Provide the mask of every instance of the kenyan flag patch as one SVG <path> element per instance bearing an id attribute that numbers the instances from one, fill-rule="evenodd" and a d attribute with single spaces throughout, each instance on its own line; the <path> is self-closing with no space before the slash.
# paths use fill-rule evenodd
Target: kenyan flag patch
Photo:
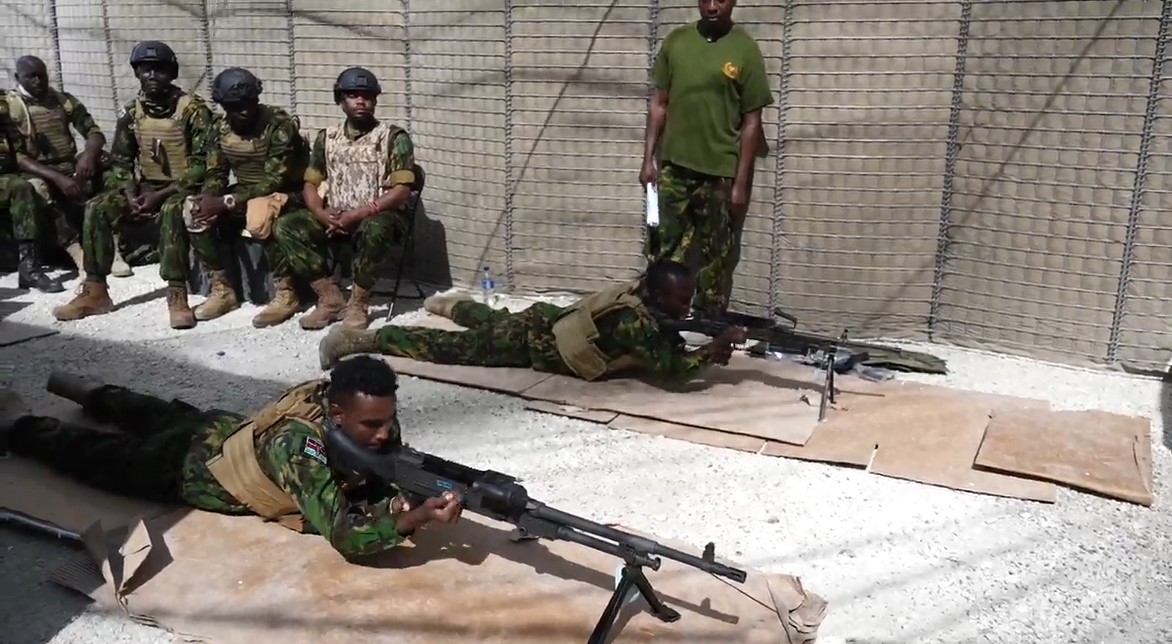
<path id="1" fill-rule="evenodd" d="M 311 436 L 307 436 L 304 443 L 303 452 L 305 455 L 319 462 L 323 465 L 327 464 L 325 448 L 322 442 L 316 438 Z"/>

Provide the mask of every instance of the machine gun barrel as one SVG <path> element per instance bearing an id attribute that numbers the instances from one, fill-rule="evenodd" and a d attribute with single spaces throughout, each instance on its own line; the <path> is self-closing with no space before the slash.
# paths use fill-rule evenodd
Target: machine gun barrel
<path id="1" fill-rule="evenodd" d="M 546 506 L 538 502 L 532 502 L 536 506 L 531 512 L 533 517 L 594 537 L 604 539 L 615 544 L 615 551 L 572 539 L 567 539 L 608 553 L 623 558 L 626 551 L 644 555 L 655 563 L 642 563 L 656 571 L 661 565 L 652 557 L 663 557 L 709 573 L 743 583 L 746 579 L 746 573 L 742 570 L 723 565 L 714 560 L 714 544 L 709 544 L 702 558 L 662 545 L 655 541 L 585 519 L 569 513 Z"/>

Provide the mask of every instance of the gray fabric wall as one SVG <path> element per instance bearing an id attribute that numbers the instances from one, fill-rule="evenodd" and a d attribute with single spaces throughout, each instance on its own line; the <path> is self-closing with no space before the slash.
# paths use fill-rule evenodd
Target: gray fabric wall
<path id="1" fill-rule="evenodd" d="M 1172 224 L 1167 213 L 1172 185 L 1172 106 L 1166 70 L 1170 1 L 1077 1 L 743 0 L 736 15 L 762 45 L 778 103 L 765 116 L 772 155 L 759 163 L 735 295 L 735 308 L 758 313 L 779 305 L 798 315 L 808 329 L 925 338 L 1073 363 L 1164 368 L 1172 350 L 1168 285 L 1172 278 Z M 154 37 L 170 43 L 182 57 L 182 83 L 206 94 L 208 77 L 228 65 L 248 66 L 265 81 L 265 100 L 295 110 L 309 133 L 339 118 L 329 88 L 339 70 L 357 63 L 374 69 L 386 87 L 380 113 L 410 127 L 429 178 L 427 209 L 442 227 L 446 258 L 457 283 L 474 283 L 479 266 L 491 265 L 500 283 L 520 291 L 584 291 L 633 275 L 641 265 L 643 195 L 637 182 L 649 66 L 659 42 L 674 27 L 695 18 L 695 3 L 685 0 L 521 0 L 55 1 L 1 0 L 0 50 L 7 74 L 16 55 L 28 52 L 45 57 L 60 84 L 86 102 L 104 127 L 112 128 L 116 107 L 136 92 L 126 59 L 133 42 Z"/>

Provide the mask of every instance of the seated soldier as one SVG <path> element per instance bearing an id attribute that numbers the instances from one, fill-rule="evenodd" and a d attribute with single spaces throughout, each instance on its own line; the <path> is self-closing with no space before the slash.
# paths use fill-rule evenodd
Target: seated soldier
<path id="1" fill-rule="evenodd" d="M 296 314 L 299 303 L 293 287 L 294 264 L 303 261 L 301 257 L 289 257 L 272 238 L 273 223 L 281 213 L 299 204 L 308 148 L 300 133 L 299 119 L 282 109 L 260 103 L 262 84 L 249 70 L 233 67 L 218 73 L 212 84 L 212 99 L 226 111 L 208 130 L 206 176 L 202 188 L 185 182 L 184 190 L 193 194 L 187 197 L 181 213 L 165 211 L 163 227 L 180 224 L 167 222 L 166 217 L 182 218 L 188 231 L 191 248 L 209 272 L 211 288 L 208 299 L 194 309 L 194 317 L 200 321 L 215 319 L 241 306 L 227 273 L 228 248 L 242 233 L 263 244 L 277 290 L 274 298 L 253 320 L 254 327 L 277 325 Z M 235 175 L 236 184 L 228 186 L 230 172 Z"/>
<path id="2" fill-rule="evenodd" d="M 539 302 L 518 313 L 494 309 L 474 301 L 466 294 L 429 297 L 425 302 L 426 311 L 450 319 L 470 330 L 458 331 L 387 325 L 375 331 L 360 331 L 337 327 L 319 344 L 319 359 L 323 370 L 351 353 L 376 353 L 438 363 L 495 367 L 528 367 L 540 371 L 579 377 L 588 381 L 618 374 L 649 374 L 669 378 L 688 379 L 708 364 L 727 364 L 734 344 L 745 341 L 746 329 L 732 326 L 705 346 L 689 351 L 679 333 L 660 329 L 659 318 L 682 319 L 688 316 L 696 285 L 685 266 L 669 260 L 653 262 L 641 279 L 611 287 L 586 297 L 567 308 Z"/>
<path id="3" fill-rule="evenodd" d="M 381 87 L 373 74 L 357 66 L 344 70 L 334 84 L 334 99 L 346 116 L 345 121 L 319 132 L 314 143 L 303 195 L 308 208 L 283 215 L 276 223 L 275 235 L 285 254 L 304 257 L 303 267 L 310 272 L 297 275 L 313 284 L 320 284 L 318 306 L 298 321 L 304 329 L 322 329 L 341 318 L 344 326 L 364 330 L 368 325 L 370 293 L 394 243 L 402 241 L 408 224 L 404 207 L 411 195 L 415 164 L 412 140 L 406 130 L 374 118 Z M 345 308 L 327 263 L 330 239 L 347 241 L 354 244 L 351 297 Z"/>
<path id="4" fill-rule="evenodd" d="M 377 452 L 401 446 L 396 406 L 397 375 L 382 359 L 359 358 L 342 363 L 327 380 L 314 380 L 295 386 L 251 416 L 219 410 L 200 410 L 177 399 L 169 402 L 116 386 L 99 384 L 66 374 L 52 374 L 48 390 L 81 403 L 84 412 L 95 420 L 115 424 L 122 432 L 99 430 L 29 413 L 16 395 L 9 392 L 0 421 L 0 450 L 35 460 L 104 491 L 166 503 L 183 503 L 202 510 L 233 515 L 256 514 L 299 532 L 321 535 L 347 559 L 393 549 L 425 523 L 455 523 L 462 510 L 460 499 L 449 493 L 410 508 L 394 487 L 380 481 L 355 482 L 332 468 L 324 444 L 327 422 L 345 433 L 357 443 Z"/>
<path id="5" fill-rule="evenodd" d="M 93 196 L 100 181 L 101 162 L 105 138 L 84 104 L 71 94 L 50 87 L 45 62 L 34 56 L 24 56 L 15 61 L 17 88 L 6 94 L 9 110 L 24 143 L 24 152 L 17 155 L 18 167 L 37 191 L 39 208 L 19 224 L 40 239 L 39 219 L 51 214 L 56 225 L 57 239 L 76 265 L 80 278 L 84 279 L 83 251 L 77 229 L 82 220 L 86 200 Z M 85 140 L 85 147 L 79 156 L 71 127 Z"/>
<path id="6" fill-rule="evenodd" d="M 35 223 L 37 203 L 35 190 L 30 182 L 18 173 L 17 162 L 17 153 L 25 153 L 24 142 L 11 118 L 5 90 L 0 89 L 0 213 L 8 212 L 13 224 L 13 235 L 18 249 L 18 289 L 34 289 L 47 293 L 63 292 L 64 288 L 59 282 L 50 278 L 45 274 L 40 258 L 40 246 Z"/>
<path id="7" fill-rule="evenodd" d="M 57 320 L 72 320 L 108 313 L 115 308 L 107 289 L 106 277 L 114 272 L 119 233 L 134 224 L 148 223 L 158 218 L 161 210 L 170 210 L 171 216 L 163 217 L 159 245 L 159 273 L 167 285 L 166 300 L 171 328 L 186 329 L 195 326 L 195 318 L 189 306 L 187 285 L 189 245 L 182 219 L 183 196 L 177 194 L 180 179 L 188 185 L 200 185 L 205 173 L 204 141 L 213 113 L 200 96 L 187 93 L 173 84 L 180 67 L 173 51 L 165 43 L 148 41 L 137 44 L 128 59 L 140 83 L 140 95 L 128 104 L 117 122 L 112 150 L 113 167 L 104 175 L 105 192 L 87 203 L 83 239 L 86 280 L 78 297 L 53 310 Z"/>

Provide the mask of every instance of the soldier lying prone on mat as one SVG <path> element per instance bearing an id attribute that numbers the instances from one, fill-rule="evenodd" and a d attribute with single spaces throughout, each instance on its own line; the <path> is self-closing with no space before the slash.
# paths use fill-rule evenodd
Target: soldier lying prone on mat
<path id="1" fill-rule="evenodd" d="M 460 499 L 453 495 L 430 499 L 411 509 L 392 486 L 364 482 L 349 488 L 332 468 L 324 447 L 325 427 L 333 423 L 362 446 L 380 452 L 402 445 L 396 410 L 397 375 L 385 361 L 362 357 L 343 362 L 327 380 L 312 380 L 294 387 L 250 417 L 221 410 L 201 410 L 177 399 L 170 402 L 113 385 L 100 384 L 60 372 L 50 377 L 49 390 L 80 403 L 89 417 L 117 425 L 122 433 L 103 431 L 29 413 L 13 393 L 0 406 L 0 449 L 41 462 L 101 490 L 154 501 L 181 502 L 202 510 L 235 515 L 256 514 L 294 530 L 323 536 L 347 559 L 393 549 L 425 523 L 454 523 L 463 511 Z"/>
<path id="2" fill-rule="evenodd" d="M 647 373 L 670 378 L 690 378 L 708 364 L 727 364 L 734 344 L 745 341 L 746 329 L 732 326 L 705 346 L 688 351 L 680 334 L 661 330 L 660 319 L 681 319 L 688 316 L 696 282 L 683 265 L 666 259 L 653 263 L 642 278 L 626 284 L 619 284 L 586 297 L 567 308 L 540 302 L 516 314 L 472 301 L 468 295 L 433 296 L 424 302 L 426 310 L 470 329 L 464 332 L 390 325 L 372 331 L 336 328 L 319 344 L 319 359 L 324 370 L 346 356 L 359 353 L 377 353 L 437 363 L 497 367 L 516 367 L 579 377 L 590 382 L 614 374 Z"/>

